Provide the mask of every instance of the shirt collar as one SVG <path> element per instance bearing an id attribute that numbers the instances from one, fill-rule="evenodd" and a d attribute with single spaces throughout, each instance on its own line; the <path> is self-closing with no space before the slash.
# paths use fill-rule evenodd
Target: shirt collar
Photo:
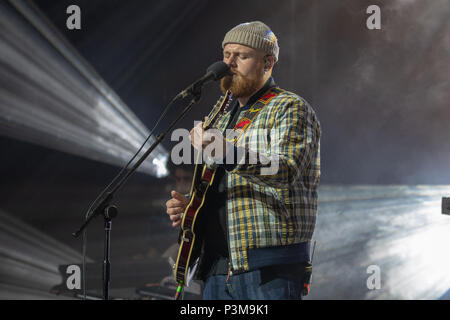
<path id="1" fill-rule="evenodd" d="M 253 95 L 250 98 L 246 104 L 246 105 L 239 109 L 242 111 L 242 110 L 246 110 L 250 108 L 265 92 L 271 88 L 275 87 L 276 85 L 275 81 L 274 81 L 273 77 L 270 77 L 266 82 L 263 87 L 259 90 Z M 239 106 L 238 100 L 236 98 L 236 105 L 234 106 Z"/>

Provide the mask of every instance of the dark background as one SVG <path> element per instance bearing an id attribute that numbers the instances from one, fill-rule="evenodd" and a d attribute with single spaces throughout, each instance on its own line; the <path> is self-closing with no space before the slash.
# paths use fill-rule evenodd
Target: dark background
<path id="1" fill-rule="evenodd" d="M 317 113 L 322 126 L 322 183 L 369 184 L 448 184 L 450 180 L 450 148 L 448 143 L 450 114 L 449 101 L 449 1 L 443 1 L 338 1 L 204 1 L 123 1 L 117 0 L 99 1 L 54 1 L 36 0 L 36 4 L 57 28 L 92 65 L 138 117 L 151 129 L 164 105 L 177 93 L 202 74 L 211 63 L 221 59 L 221 42 L 225 33 L 234 26 L 244 21 L 261 20 L 270 26 L 278 37 L 280 48 L 280 60 L 274 71 L 275 80 L 281 87 L 298 93 L 312 104 Z M 27 168 L 26 164 L 31 158 L 43 166 L 51 159 L 69 160 L 63 155 L 6 139 L 1 139 L 2 150 L 8 150 L 8 155 L 3 155 L 3 177 L 13 170 L 26 171 L 23 176 L 35 175 L 35 168 Z M 209 110 L 220 92 L 212 83 L 206 87 L 202 102 L 180 126 L 190 128 L 195 119 L 201 119 Z M 368 30 L 366 26 L 366 8 L 372 4 L 378 4 L 382 11 L 382 30 Z M 66 9 L 71 3 L 81 7 L 82 30 L 68 30 L 66 26 Z M 74 176 L 84 179 L 90 172 L 85 170 L 86 166 L 102 167 L 100 163 L 92 164 L 77 158 L 70 166 Z M 50 165 L 52 175 L 58 175 Z M 166 140 L 164 145 L 169 148 L 171 144 Z"/>
<path id="2" fill-rule="evenodd" d="M 183 88 L 202 75 L 210 64 L 221 59 L 221 41 L 228 30 L 242 22 L 260 20 L 270 26 L 278 38 L 280 49 L 279 63 L 274 68 L 274 78 L 280 87 L 297 93 L 311 103 L 322 125 L 321 154 L 322 184 L 450 184 L 450 82 L 449 1 L 349 1 L 213 1 L 83 0 L 34 0 L 36 5 L 94 68 L 148 128 L 152 128 L 164 105 Z M 0 177 L 0 203 L 3 209 L 16 215 L 67 244 L 79 248 L 81 243 L 70 235 L 80 224 L 88 205 L 117 172 L 119 168 L 12 139 L 0 136 Z M 114 255 L 135 256 L 154 248 L 156 255 L 164 251 L 176 237 L 164 213 L 164 204 L 170 190 L 170 179 L 158 179 L 137 173 L 119 195 L 120 215 L 113 227 L 116 236 L 113 240 Z M 205 87 L 202 102 L 179 126 L 187 128 L 206 115 L 219 94 L 218 86 L 210 84 Z M 68 30 L 66 26 L 66 8 L 73 3 L 81 8 L 82 30 Z M 380 5 L 382 30 L 367 30 L 366 25 L 366 8 L 373 4 Z M 90 235 L 92 256 L 101 258 L 103 233 L 99 219 Z M 164 122 L 168 123 L 181 108 L 179 104 Z M 166 140 L 163 145 L 170 151 L 171 143 Z"/>

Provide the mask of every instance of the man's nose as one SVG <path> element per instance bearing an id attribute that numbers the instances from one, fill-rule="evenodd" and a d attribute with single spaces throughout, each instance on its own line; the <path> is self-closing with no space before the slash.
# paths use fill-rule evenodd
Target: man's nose
<path id="1" fill-rule="evenodd" d="M 230 68 L 234 68 L 237 67 L 236 62 L 236 57 L 232 55 L 233 56 L 227 57 L 229 58 L 224 58 L 224 60 L 223 60 Z"/>

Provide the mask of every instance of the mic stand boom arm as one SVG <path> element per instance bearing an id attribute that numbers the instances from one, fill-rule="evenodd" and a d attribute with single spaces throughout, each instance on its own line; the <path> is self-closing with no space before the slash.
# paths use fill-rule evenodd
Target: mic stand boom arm
<path id="1" fill-rule="evenodd" d="M 200 100 L 201 92 L 201 86 L 189 92 L 193 98 L 181 113 L 169 126 L 165 131 L 157 136 L 156 139 L 150 147 L 116 184 L 107 193 L 105 190 L 106 195 L 88 214 L 87 218 L 80 228 L 72 234 L 74 237 L 78 237 L 82 231 L 86 228 L 93 218 L 99 215 L 103 215 L 104 219 L 105 240 L 104 251 L 103 274 L 103 294 L 104 300 L 109 300 L 110 266 L 110 239 L 111 221 L 118 213 L 116 206 L 110 204 L 115 194 L 125 183 L 128 179 L 137 169 L 141 164 L 158 145 L 162 142 L 165 137 L 186 114 L 192 107 L 196 103 Z M 177 96 L 172 102 L 176 101 L 179 97 Z"/>

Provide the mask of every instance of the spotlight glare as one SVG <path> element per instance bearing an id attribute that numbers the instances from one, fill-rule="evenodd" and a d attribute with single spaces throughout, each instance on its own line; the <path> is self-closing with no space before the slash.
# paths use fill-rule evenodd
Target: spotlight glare
<path id="1" fill-rule="evenodd" d="M 133 113 L 105 83 L 89 64 L 38 15 L 34 8 L 29 7 L 25 2 L 14 2 L 11 7 L 0 2 L 0 19 L 2 26 L 0 30 L 0 134 L 113 165 L 122 166 L 128 162 L 149 135 L 149 131 Z M 166 163 L 168 153 L 160 144 L 141 165 L 138 171 L 159 177 L 167 176 Z M 155 140 L 152 136 L 144 147 L 143 153 Z"/>

